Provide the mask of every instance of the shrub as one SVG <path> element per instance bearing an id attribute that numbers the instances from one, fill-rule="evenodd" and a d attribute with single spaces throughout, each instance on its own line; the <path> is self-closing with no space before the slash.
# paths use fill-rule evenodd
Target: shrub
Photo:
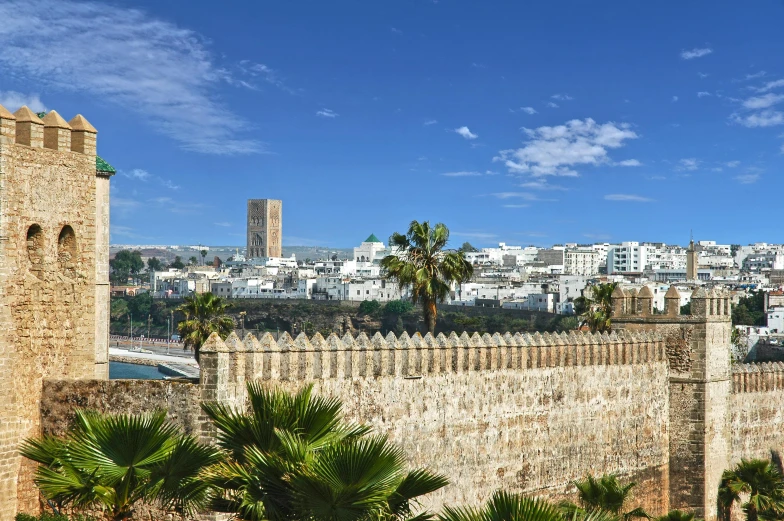
<path id="1" fill-rule="evenodd" d="M 379 301 L 375 300 L 365 300 L 360 303 L 359 308 L 359 313 L 368 315 L 376 313 L 377 311 L 381 309 L 381 305 Z"/>

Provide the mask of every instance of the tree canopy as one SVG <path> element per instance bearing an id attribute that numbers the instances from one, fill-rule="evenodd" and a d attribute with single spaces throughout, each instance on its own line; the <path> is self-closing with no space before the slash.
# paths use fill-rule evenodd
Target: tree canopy
<path id="1" fill-rule="evenodd" d="M 180 256 L 175 256 L 174 261 L 169 265 L 171 268 L 178 269 L 183 269 L 185 266 Z"/>
<path id="2" fill-rule="evenodd" d="M 459 251 L 464 252 L 478 252 L 479 250 L 472 245 L 471 246 L 470 242 L 467 241 L 463 243 L 459 249 Z"/>
<path id="3" fill-rule="evenodd" d="M 161 261 L 156 257 L 150 257 L 147 261 L 147 267 L 148 271 L 160 271 L 163 269 L 163 265 Z"/>
<path id="4" fill-rule="evenodd" d="M 145 265 L 141 257 L 141 252 L 137 250 L 119 250 L 116 254 L 114 258 L 110 260 L 110 265 L 111 271 L 110 278 L 113 283 L 118 284 L 127 284 L 129 277 L 138 275 L 143 270 Z"/>

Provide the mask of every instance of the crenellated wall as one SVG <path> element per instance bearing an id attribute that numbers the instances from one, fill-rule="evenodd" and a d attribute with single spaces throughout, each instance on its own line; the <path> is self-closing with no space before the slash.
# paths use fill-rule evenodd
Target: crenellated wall
<path id="1" fill-rule="evenodd" d="M 733 464 L 743 458 L 770 458 L 771 451 L 784 453 L 784 362 L 756 364 L 737 364 L 733 366 L 731 405 L 731 424 L 732 458 Z"/>

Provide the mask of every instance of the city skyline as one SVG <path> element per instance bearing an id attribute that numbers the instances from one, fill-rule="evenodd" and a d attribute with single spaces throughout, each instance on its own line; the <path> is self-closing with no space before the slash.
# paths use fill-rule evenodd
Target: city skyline
<path id="1" fill-rule="evenodd" d="M 83 114 L 98 130 L 98 152 L 119 171 L 112 183 L 112 243 L 244 243 L 246 197 L 271 197 L 287 203 L 284 245 L 350 247 L 372 232 L 382 236 L 405 229 L 412 219 L 444 222 L 451 228 L 454 245 L 535 244 L 613 242 L 648 238 L 683 245 L 689 233 L 723 243 L 784 242 L 784 234 L 774 220 L 758 219 L 749 227 L 748 206 L 763 206 L 782 187 L 784 74 L 776 60 L 784 46 L 777 27 L 784 5 L 764 0 L 753 10 L 737 3 L 630 5 L 623 3 L 505 6 L 480 5 L 465 1 L 410 1 L 387 5 L 341 4 L 251 5 L 213 17 L 214 3 L 163 4 L 143 0 L 109 3 L 41 0 L 26 2 L 11 0 L 0 5 L 0 18 L 8 21 L 0 33 L 0 103 L 13 112 L 23 103 L 34 109 Z"/>

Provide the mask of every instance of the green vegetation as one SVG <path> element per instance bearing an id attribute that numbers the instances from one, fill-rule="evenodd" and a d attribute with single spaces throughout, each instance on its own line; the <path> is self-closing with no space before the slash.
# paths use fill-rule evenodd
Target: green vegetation
<path id="1" fill-rule="evenodd" d="M 376 314 L 381 308 L 381 303 L 376 300 L 365 300 L 360 303 L 358 310 L 360 314 L 371 315 Z"/>
<path id="2" fill-rule="evenodd" d="M 179 269 L 183 269 L 185 266 L 180 256 L 175 256 L 174 261 L 168 265 L 170 268 Z"/>
<path id="3" fill-rule="evenodd" d="M 163 271 L 163 265 L 161 261 L 156 257 L 150 257 L 147 261 L 147 267 L 148 271 Z"/>
<path id="4" fill-rule="evenodd" d="M 463 243 L 459 249 L 459 251 L 464 252 L 476 252 L 480 251 L 468 242 L 467 241 Z"/>
<path id="5" fill-rule="evenodd" d="M 43 495 L 59 508 L 72 507 L 78 510 L 96 509 L 103 511 L 106 521 L 120 521 L 132 516 L 135 504 L 142 502 L 152 503 L 166 511 L 181 514 L 190 514 L 205 506 L 208 498 L 209 487 L 200 477 L 201 470 L 220 461 L 220 453 L 212 447 L 198 443 L 193 437 L 184 435 L 178 428 L 165 422 L 166 412 L 137 415 L 103 415 L 81 410 L 76 412 L 75 423 L 64 438 L 48 436 L 25 440 L 20 450 L 23 456 L 40 464 L 36 471 L 34 480 Z"/>
<path id="6" fill-rule="evenodd" d="M 651 518 L 641 507 L 627 510 L 627 506 L 632 496 L 631 492 L 637 483 L 621 484 L 615 475 L 605 475 L 598 478 L 588 474 L 584 479 L 573 482 L 578 492 L 578 504 L 567 502 L 560 503 L 564 512 L 572 516 L 576 514 L 579 518 L 587 514 L 600 512 L 613 515 L 619 519 L 625 521 L 635 518 Z"/>
<path id="7" fill-rule="evenodd" d="M 580 327 L 586 326 L 593 332 L 609 332 L 612 328 L 611 324 L 612 308 L 612 294 L 618 285 L 617 281 L 612 283 L 601 284 L 586 289 L 584 295 L 575 299 L 576 309 L 579 310 L 581 322 Z"/>
<path id="8" fill-rule="evenodd" d="M 445 249 L 449 238 L 449 230 L 444 224 L 439 223 L 432 227 L 428 221 L 421 223 L 415 220 L 411 222 L 408 232 L 404 235 L 396 232 L 390 237 L 390 246 L 396 251 L 381 261 L 381 265 L 386 271 L 387 278 L 397 281 L 401 289 L 411 285 L 413 303 L 422 305 L 426 330 L 435 335 L 437 315 L 437 303 L 442 302 L 449 296 L 451 283 L 460 283 L 469 281 L 473 274 L 473 267 L 465 259 L 463 252 Z"/>
<path id="9" fill-rule="evenodd" d="M 427 519 L 413 514 L 413 507 L 417 498 L 447 485 L 447 478 L 424 469 L 406 470 L 404 452 L 388 442 L 385 436 L 372 436 L 368 428 L 343 421 L 341 414 L 342 404 L 339 400 L 313 397 L 311 385 L 292 396 L 282 391 L 269 389 L 251 381 L 248 385 L 250 413 L 240 413 L 230 407 L 219 404 L 206 404 L 202 407 L 218 428 L 217 443 L 227 455 L 227 460 L 209 469 L 206 480 L 221 492 L 214 497 L 211 505 L 217 512 L 232 513 L 240 520 L 299 521 L 353 521 Z"/>
<path id="10" fill-rule="evenodd" d="M 69 516 L 64 514 L 53 514 L 48 512 L 44 512 L 37 516 L 21 513 L 16 514 L 15 521 L 95 521 L 95 517 L 87 515 L 79 514 Z"/>
<path id="11" fill-rule="evenodd" d="M 724 521 L 729 521 L 731 508 L 735 502 L 739 504 L 746 516 L 747 521 L 757 521 L 761 519 L 782 519 L 784 515 L 784 477 L 778 468 L 769 460 L 755 459 L 743 459 L 732 469 L 724 471 L 719 489 L 719 504 Z"/>
<path id="12" fill-rule="evenodd" d="M 123 285 L 127 284 L 130 277 L 135 277 L 143 270 L 145 265 L 141 258 L 141 253 L 137 250 L 121 250 L 116 253 L 114 258 L 110 260 L 110 279 L 114 284 Z"/>
<path id="13" fill-rule="evenodd" d="M 217 333 L 223 340 L 231 333 L 234 327 L 234 320 L 227 314 L 227 309 L 232 305 L 227 303 L 221 298 L 209 293 L 204 293 L 185 298 L 185 302 L 178 309 L 186 318 L 178 324 L 178 332 L 183 340 L 185 349 L 193 348 L 195 360 L 199 362 L 199 352 L 202 346 L 213 332 Z"/>
<path id="14" fill-rule="evenodd" d="M 760 290 L 755 292 L 752 292 L 750 296 L 741 298 L 738 304 L 732 307 L 732 325 L 738 325 L 762 326 L 766 325 L 767 318 L 764 309 L 764 302 L 765 296 L 764 291 Z"/>

